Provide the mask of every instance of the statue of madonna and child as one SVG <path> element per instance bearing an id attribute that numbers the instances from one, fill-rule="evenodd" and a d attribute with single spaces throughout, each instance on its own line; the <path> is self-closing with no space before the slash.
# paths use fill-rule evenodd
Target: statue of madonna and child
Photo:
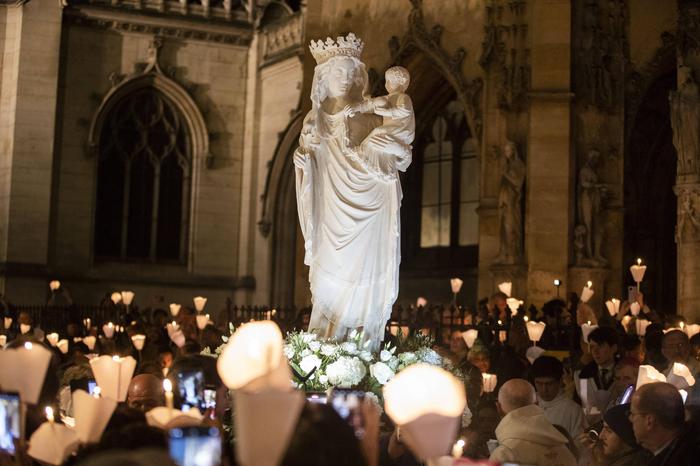
<path id="1" fill-rule="evenodd" d="M 411 162 L 411 144 L 415 135 L 415 124 L 411 98 L 405 93 L 411 79 L 406 69 L 396 66 L 385 71 L 387 96 L 371 98 L 367 94 L 368 78 L 365 66 L 360 59 L 364 43 L 352 33 L 334 40 L 311 42 L 310 49 L 316 63 L 311 92 L 312 107 L 305 118 L 294 160 L 298 213 L 305 244 L 304 263 L 310 267 L 309 276 L 313 307 L 309 329 L 323 337 L 344 340 L 353 330 L 362 331 L 372 350 L 378 350 L 384 336 L 385 326 L 398 295 L 400 252 L 400 206 L 402 194 L 398 172 L 405 171 Z"/>

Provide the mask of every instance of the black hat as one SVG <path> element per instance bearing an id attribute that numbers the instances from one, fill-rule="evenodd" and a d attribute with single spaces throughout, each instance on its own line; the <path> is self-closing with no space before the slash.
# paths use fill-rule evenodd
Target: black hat
<path id="1" fill-rule="evenodd" d="M 604 420 L 611 430 L 616 434 L 629 446 L 634 448 L 638 447 L 631 422 L 629 421 L 630 407 L 630 403 L 618 405 L 607 410 L 604 415 Z"/>

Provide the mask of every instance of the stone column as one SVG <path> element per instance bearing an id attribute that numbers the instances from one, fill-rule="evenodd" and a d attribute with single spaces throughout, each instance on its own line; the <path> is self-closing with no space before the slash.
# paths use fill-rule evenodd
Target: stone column
<path id="1" fill-rule="evenodd" d="M 0 81 L 0 224 L 0 260 L 3 266 L 1 289 L 13 301 L 27 303 L 43 301 L 47 277 L 47 267 L 50 243 L 50 225 L 58 76 L 59 72 L 62 12 L 57 0 L 35 0 L 22 5 L 5 6 L 6 26 L 2 52 L 4 56 Z"/>
<path id="2" fill-rule="evenodd" d="M 685 316 L 690 323 L 700 320 L 700 235 L 700 101 L 698 81 L 700 74 L 700 51 L 699 47 L 700 33 L 700 0 L 678 0 L 678 56 L 677 90 L 671 92 L 669 96 L 673 141 L 677 154 L 677 176 L 674 191 L 677 196 L 677 222 L 676 226 L 678 294 L 677 299 L 678 313 Z"/>
<path id="3" fill-rule="evenodd" d="M 572 175 L 570 148 L 570 125 L 571 91 L 570 87 L 571 49 L 571 2 L 567 0 L 533 0 L 530 4 L 531 44 L 531 80 L 528 148 L 526 155 L 527 171 L 526 184 L 525 243 L 528 267 L 528 297 L 532 305 L 540 306 L 555 295 L 554 279 L 563 280 L 560 295 L 565 297 L 567 290 L 567 270 L 569 262 L 569 245 L 571 218 L 573 210 L 571 181 Z"/>

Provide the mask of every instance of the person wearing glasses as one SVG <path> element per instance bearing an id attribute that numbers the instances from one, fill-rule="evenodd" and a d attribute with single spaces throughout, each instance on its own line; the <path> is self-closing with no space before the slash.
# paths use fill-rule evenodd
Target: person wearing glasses
<path id="1" fill-rule="evenodd" d="M 657 382 L 644 385 L 636 390 L 632 398 L 628 419 L 631 422 L 636 442 L 653 455 L 646 466 L 693 466 L 700 463 L 700 440 L 697 429 L 691 423 L 686 423 L 684 405 L 682 398 L 678 391 L 673 385 L 663 382 Z"/>
<path id="2" fill-rule="evenodd" d="M 687 366 L 691 373 L 695 376 L 700 372 L 700 364 L 695 358 L 691 356 L 691 345 L 688 337 L 682 330 L 672 330 L 664 334 L 662 342 L 662 354 L 668 361 L 668 366 L 665 375 L 668 375 L 672 370 L 674 363 L 679 363 Z"/>

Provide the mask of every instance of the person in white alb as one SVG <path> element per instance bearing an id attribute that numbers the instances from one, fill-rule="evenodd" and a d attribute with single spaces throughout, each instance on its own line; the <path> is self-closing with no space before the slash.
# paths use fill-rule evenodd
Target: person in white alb
<path id="1" fill-rule="evenodd" d="M 557 359 L 550 356 L 541 356 L 532 364 L 531 373 L 537 393 L 537 403 L 544 411 L 546 417 L 553 424 L 563 427 L 572 438 L 577 438 L 584 428 L 584 417 L 582 407 L 571 399 L 563 390 L 563 364 Z"/>

